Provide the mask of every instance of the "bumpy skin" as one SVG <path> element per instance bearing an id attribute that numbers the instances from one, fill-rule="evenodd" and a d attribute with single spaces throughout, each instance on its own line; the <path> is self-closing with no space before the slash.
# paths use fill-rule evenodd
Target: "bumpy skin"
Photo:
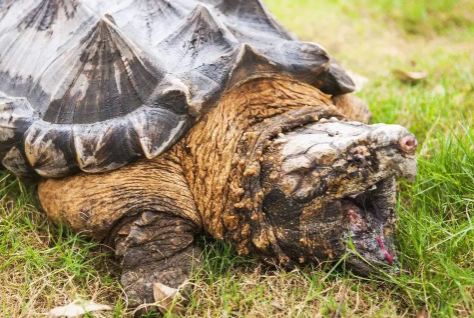
<path id="1" fill-rule="evenodd" d="M 43 207 L 50 216 L 67 223 L 77 230 L 114 245 L 124 267 L 122 282 L 127 293 L 134 304 L 152 301 L 151 283 L 157 282 L 174 287 L 184 282 L 192 269 L 200 264 L 192 243 L 194 234 L 204 230 L 217 238 L 233 242 L 241 254 L 252 253 L 269 263 L 291 266 L 297 263 L 335 261 L 349 251 L 349 240 L 365 261 L 354 256 L 349 258 L 348 264 L 361 273 L 367 273 L 372 265 L 393 263 L 396 251 L 390 236 L 395 218 L 395 179 L 398 175 L 413 178 L 416 170 L 414 155 L 417 140 L 401 126 L 379 125 L 370 126 L 346 121 L 328 95 L 309 85 L 287 78 L 262 78 L 248 81 L 226 94 L 217 107 L 195 125 L 184 139 L 156 160 L 139 162 L 116 171 L 97 175 L 81 175 L 58 180 L 44 180 L 39 187 L 39 194 Z M 359 110 L 347 114 L 361 114 Z"/>

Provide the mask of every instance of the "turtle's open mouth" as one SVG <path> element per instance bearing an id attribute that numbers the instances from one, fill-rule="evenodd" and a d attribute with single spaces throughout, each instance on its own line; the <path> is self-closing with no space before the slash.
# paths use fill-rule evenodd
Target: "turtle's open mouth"
<path id="1" fill-rule="evenodd" d="M 396 253 L 392 234 L 393 226 L 396 220 L 395 212 L 396 204 L 396 188 L 395 177 L 391 177 L 381 181 L 371 186 L 364 192 L 347 196 L 341 199 L 341 206 L 345 219 L 347 228 L 346 245 L 347 250 L 357 255 L 349 258 L 347 262 L 353 270 L 361 274 L 369 274 L 372 265 L 381 264 L 393 265 L 396 257 Z"/>

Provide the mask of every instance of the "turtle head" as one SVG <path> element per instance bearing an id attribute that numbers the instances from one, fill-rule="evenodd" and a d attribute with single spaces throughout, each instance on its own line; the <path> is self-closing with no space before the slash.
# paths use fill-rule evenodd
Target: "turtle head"
<path id="1" fill-rule="evenodd" d="M 341 122 L 335 119 L 324 120 L 308 125 L 276 138 L 268 149 L 263 168 L 264 197 L 262 207 L 267 225 L 271 228 L 273 249 L 283 263 L 321 263 L 328 260 L 335 261 L 346 256 L 346 264 L 360 274 L 368 274 L 373 266 L 392 265 L 396 263 L 396 248 L 392 234 L 396 216 L 396 178 L 401 176 L 413 181 L 416 174 L 416 162 L 414 154 L 417 147 L 416 138 L 401 126 L 380 124 L 370 126 L 352 122 Z M 280 154 L 280 158 L 275 160 L 275 154 Z"/>

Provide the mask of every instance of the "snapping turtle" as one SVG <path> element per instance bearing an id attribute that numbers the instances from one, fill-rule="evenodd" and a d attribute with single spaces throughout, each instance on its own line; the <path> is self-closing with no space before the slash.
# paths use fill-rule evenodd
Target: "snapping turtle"
<path id="1" fill-rule="evenodd" d="M 299 264 L 338 260 L 349 252 L 346 263 L 359 273 L 367 274 L 373 266 L 392 265 L 396 256 L 394 242 L 391 234 L 395 219 L 396 177 L 414 178 L 416 138 L 405 129 L 395 125 L 367 125 L 371 114 L 363 103 L 351 95 L 355 85 L 333 58 L 319 45 L 298 40 L 277 23 L 260 0 L 1 0 L 0 5 L 0 158 L 5 167 L 19 176 L 38 176 L 41 205 L 50 217 L 113 247 L 122 261 L 122 283 L 132 305 L 153 302 L 152 283 L 158 283 L 175 288 L 184 282 L 199 259 L 199 250 L 193 243 L 195 234 L 204 231 L 219 239 L 233 242 L 242 254 L 252 253 L 268 263 L 290 267 Z"/>

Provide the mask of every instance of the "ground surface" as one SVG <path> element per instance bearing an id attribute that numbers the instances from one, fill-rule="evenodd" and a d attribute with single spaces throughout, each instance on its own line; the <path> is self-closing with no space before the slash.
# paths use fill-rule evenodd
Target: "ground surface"
<path id="1" fill-rule="evenodd" d="M 261 267 L 252 259 L 236 257 L 231 247 L 203 238 L 200 244 L 206 247 L 206 265 L 195 277 L 195 292 L 186 317 L 333 317 L 342 298 L 341 317 L 416 317 L 426 305 L 430 317 L 472 317 L 474 313 L 474 224 L 474 123 L 474 1 L 438 0 L 267 0 L 268 4 L 283 23 L 303 39 L 316 41 L 325 46 L 347 68 L 370 79 L 360 95 L 368 101 L 375 115 L 375 122 L 397 123 L 406 126 L 417 135 L 421 143 L 419 154 L 419 177 L 414 184 L 401 184 L 399 211 L 400 219 L 397 234 L 401 250 L 402 274 L 397 277 L 384 276 L 362 279 L 329 267 L 324 271 L 307 268 L 292 272 L 273 271 Z M 116 310 L 109 317 L 123 317 L 127 311 L 126 303 L 118 283 L 117 266 L 100 247 L 49 222 L 39 210 L 32 190 L 4 172 L 0 174 L 0 317 L 36 317 L 40 313 L 78 298 L 109 304 Z M 396 68 L 410 71 L 425 70 L 431 74 L 425 82 L 409 85 L 399 82 L 390 71 Z"/>

